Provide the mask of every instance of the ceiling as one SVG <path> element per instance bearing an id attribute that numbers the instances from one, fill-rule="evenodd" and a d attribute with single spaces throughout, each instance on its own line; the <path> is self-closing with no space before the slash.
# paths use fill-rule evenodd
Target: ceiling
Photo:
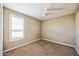
<path id="1" fill-rule="evenodd" d="M 78 7 L 78 4 L 76 3 L 4 3 L 4 6 L 8 8 L 19 12 L 32 17 L 36 18 L 40 20 L 45 20 L 57 17 L 66 15 L 75 13 Z M 62 10 L 52 10 L 46 11 L 44 10 L 48 8 L 62 8 Z M 44 16 L 45 13 L 53 13 L 45 16 Z"/>

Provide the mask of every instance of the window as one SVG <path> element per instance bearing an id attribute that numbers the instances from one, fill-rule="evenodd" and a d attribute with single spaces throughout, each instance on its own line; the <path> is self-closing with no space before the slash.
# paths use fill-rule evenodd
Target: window
<path id="1" fill-rule="evenodd" d="M 9 22 L 10 30 L 10 36 L 9 34 L 10 38 L 10 41 L 13 41 L 20 40 L 24 39 L 24 18 L 20 17 L 19 16 L 10 14 L 10 22 L 9 20 L 10 24 Z"/>

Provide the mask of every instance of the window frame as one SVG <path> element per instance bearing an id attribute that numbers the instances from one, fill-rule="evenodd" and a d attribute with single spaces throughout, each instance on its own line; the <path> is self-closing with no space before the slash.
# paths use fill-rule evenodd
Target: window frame
<path id="1" fill-rule="evenodd" d="M 24 17 L 17 15 L 13 14 L 9 14 L 9 42 L 17 41 L 17 40 L 13 40 L 12 37 L 12 31 L 19 31 L 17 32 L 22 31 L 23 31 L 23 38 L 24 40 L 24 32 L 25 28 L 24 30 L 25 25 L 24 27 L 25 21 Z M 22 18 L 23 20 L 23 30 L 12 30 L 12 17 Z M 18 40 L 22 40 L 23 39 L 18 39 Z"/>

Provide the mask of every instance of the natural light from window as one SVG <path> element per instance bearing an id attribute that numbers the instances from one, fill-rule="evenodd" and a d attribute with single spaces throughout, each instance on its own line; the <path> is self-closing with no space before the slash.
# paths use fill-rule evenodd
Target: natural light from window
<path id="1" fill-rule="evenodd" d="M 23 18 L 19 16 L 10 14 L 10 41 L 13 41 L 20 40 L 24 39 L 24 18 Z"/>

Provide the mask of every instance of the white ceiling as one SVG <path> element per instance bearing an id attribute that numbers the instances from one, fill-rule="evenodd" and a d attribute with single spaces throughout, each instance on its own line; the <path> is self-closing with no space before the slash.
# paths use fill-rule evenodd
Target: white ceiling
<path id="1" fill-rule="evenodd" d="M 45 20 L 50 19 L 56 17 L 62 16 L 75 13 L 77 9 L 78 5 L 77 3 L 52 3 L 52 6 L 51 5 L 51 3 L 4 3 L 4 6 L 11 9 L 19 12 L 30 16 L 36 18 L 40 20 Z M 61 8 L 64 10 L 53 10 L 48 12 L 53 13 L 55 13 L 50 15 L 44 16 L 42 15 L 45 13 L 44 9 L 49 8 L 50 8 L 50 5 L 52 9 L 53 8 Z"/>

